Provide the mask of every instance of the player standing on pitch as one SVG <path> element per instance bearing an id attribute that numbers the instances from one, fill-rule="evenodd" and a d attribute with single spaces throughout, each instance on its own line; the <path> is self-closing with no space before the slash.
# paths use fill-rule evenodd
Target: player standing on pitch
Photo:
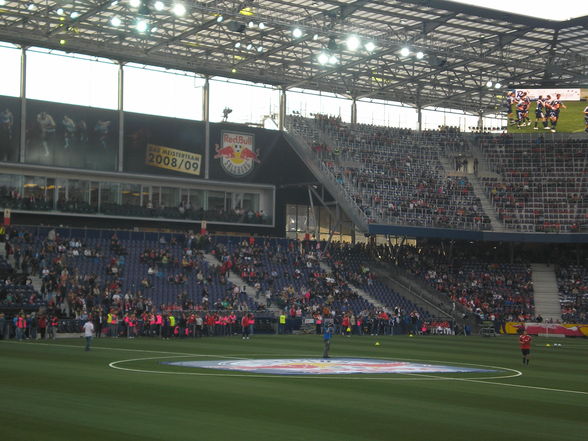
<path id="1" fill-rule="evenodd" d="M 523 364 L 528 366 L 529 362 L 529 357 L 532 339 L 532 337 L 527 333 L 526 329 L 523 329 L 522 333 L 519 337 L 519 343 L 523 358 Z"/>
<path id="2" fill-rule="evenodd" d="M 588 106 L 586 106 L 583 113 L 584 113 L 585 128 L 585 132 L 588 133 Z"/>

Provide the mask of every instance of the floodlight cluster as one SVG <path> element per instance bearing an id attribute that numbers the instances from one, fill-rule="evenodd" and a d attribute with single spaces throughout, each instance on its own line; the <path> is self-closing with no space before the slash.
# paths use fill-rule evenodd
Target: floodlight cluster
<path id="1" fill-rule="evenodd" d="M 489 80 L 486 83 L 486 87 L 490 89 L 494 88 L 495 89 L 499 89 L 503 86 L 502 85 L 498 80 L 495 84 L 493 81 Z"/>
<path id="2" fill-rule="evenodd" d="M 404 46 L 399 50 L 399 54 L 403 57 L 408 57 L 412 55 L 418 60 L 422 60 L 425 56 L 425 54 L 421 51 L 420 50 L 416 51 L 411 51 L 411 50 L 408 46 Z"/>

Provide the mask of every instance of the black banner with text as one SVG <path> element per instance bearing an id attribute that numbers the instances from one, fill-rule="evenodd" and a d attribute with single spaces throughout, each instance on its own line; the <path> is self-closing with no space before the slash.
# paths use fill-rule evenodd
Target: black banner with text
<path id="1" fill-rule="evenodd" d="M 125 124 L 124 170 L 129 172 L 146 174 L 163 175 L 191 178 L 204 178 L 204 126 L 203 122 L 131 113 L 125 113 Z"/>

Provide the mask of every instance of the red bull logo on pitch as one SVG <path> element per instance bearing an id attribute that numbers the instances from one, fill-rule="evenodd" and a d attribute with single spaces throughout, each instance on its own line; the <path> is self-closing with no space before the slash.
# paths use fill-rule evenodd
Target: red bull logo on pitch
<path id="1" fill-rule="evenodd" d="M 256 163 L 260 163 L 258 151 L 254 148 L 254 134 L 222 132 L 222 138 L 221 145 L 216 144 L 214 159 L 219 159 L 222 167 L 228 174 L 237 177 L 245 176 L 253 170 Z"/>

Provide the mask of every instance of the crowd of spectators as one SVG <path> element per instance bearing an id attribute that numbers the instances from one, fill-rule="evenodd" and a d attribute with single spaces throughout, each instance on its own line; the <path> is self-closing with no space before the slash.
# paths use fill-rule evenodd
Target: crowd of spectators
<path id="1" fill-rule="evenodd" d="M 562 313 L 562 321 L 570 323 L 588 323 L 588 271 L 584 266 L 576 265 L 562 265 L 557 267 L 556 273 L 559 292 L 559 296 Z"/>
<path id="2" fill-rule="evenodd" d="M 464 142 L 459 131 L 454 128 L 444 127 L 439 130 L 419 133 L 406 129 L 373 126 L 361 124 L 349 125 L 337 118 L 316 114 L 314 118 L 290 117 L 293 130 L 303 136 L 351 199 L 365 214 L 370 222 L 451 228 L 490 229 L 490 220 L 483 211 L 480 200 L 475 196 L 472 186 L 466 177 L 446 176 L 438 155 L 463 150 Z"/>
<path id="3" fill-rule="evenodd" d="M 588 202 L 585 198 L 588 182 L 586 165 L 588 144 L 585 140 L 549 141 L 539 138 L 534 142 L 506 136 L 479 136 L 478 141 L 490 167 L 500 176 L 483 178 L 487 194 L 494 206 L 500 219 L 508 226 L 524 231 L 555 232 L 580 232 L 586 224 L 588 212 Z"/>

